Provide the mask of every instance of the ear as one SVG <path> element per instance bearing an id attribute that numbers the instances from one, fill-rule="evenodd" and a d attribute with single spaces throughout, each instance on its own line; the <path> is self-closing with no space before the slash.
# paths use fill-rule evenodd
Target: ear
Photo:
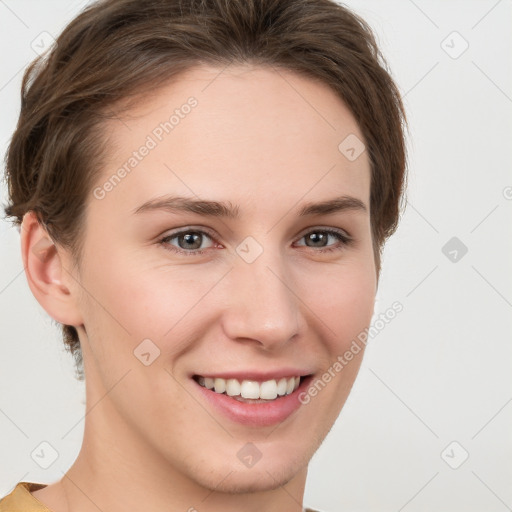
<path id="1" fill-rule="evenodd" d="M 74 326 L 79 326 L 84 323 L 78 305 L 78 295 L 79 288 L 70 272 L 71 261 L 67 253 L 63 249 L 56 246 L 46 231 L 41 225 L 33 211 L 29 211 L 24 215 L 21 227 L 21 246 L 23 263 L 28 284 L 34 296 L 40 304 L 53 319 L 62 324 Z"/>

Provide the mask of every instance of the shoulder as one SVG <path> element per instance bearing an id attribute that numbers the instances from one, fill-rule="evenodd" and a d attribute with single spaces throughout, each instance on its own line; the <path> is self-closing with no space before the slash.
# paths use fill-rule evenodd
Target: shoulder
<path id="1" fill-rule="evenodd" d="M 46 486 L 47 484 L 36 483 L 32 482 L 26 482 L 22 481 L 17 483 L 15 487 L 6 495 L 0 499 L 0 512 L 52 512 L 34 497 L 31 492 Z"/>

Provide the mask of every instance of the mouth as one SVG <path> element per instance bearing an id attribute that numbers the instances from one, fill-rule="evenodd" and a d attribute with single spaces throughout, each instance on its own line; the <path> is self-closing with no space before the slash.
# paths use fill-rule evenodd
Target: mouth
<path id="1" fill-rule="evenodd" d="M 215 416 L 219 413 L 233 422 L 252 427 L 261 427 L 273 425 L 283 422 L 303 405 L 299 399 L 300 393 L 306 389 L 313 378 L 313 374 L 294 375 L 289 373 L 285 376 L 281 375 L 277 376 L 268 375 L 264 377 L 253 375 L 239 375 L 237 379 L 233 376 L 200 375 L 196 374 L 192 376 L 197 392 Z"/>
<path id="2" fill-rule="evenodd" d="M 241 402 L 248 403 L 267 403 L 292 393 L 300 386 L 301 379 L 304 380 L 307 376 L 303 377 L 299 376 L 276 378 L 263 381 L 251 380 L 241 380 L 233 378 L 227 379 L 219 377 L 206 377 L 194 374 L 193 379 L 201 386 L 218 394 L 223 394 Z"/>

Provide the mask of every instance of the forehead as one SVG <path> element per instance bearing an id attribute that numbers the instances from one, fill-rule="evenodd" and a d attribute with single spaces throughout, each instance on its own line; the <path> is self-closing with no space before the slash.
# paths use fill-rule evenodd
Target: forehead
<path id="1" fill-rule="evenodd" d="M 352 162 L 340 151 L 339 145 L 349 136 L 363 140 L 363 136 L 351 112 L 333 90 L 323 83 L 283 69 L 240 65 L 224 69 L 202 66 L 191 69 L 163 87 L 145 91 L 133 108 L 106 126 L 109 142 L 105 168 L 98 185 L 102 185 L 115 174 L 123 175 L 110 190 L 103 204 L 116 205 L 126 211 L 154 195 L 170 192 L 222 200 L 235 193 L 249 204 L 253 201 L 262 207 L 262 200 L 276 200 L 275 194 L 268 198 L 269 191 L 279 192 L 281 201 L 296 201 L 303 195 L 308 194 L 307 200 L 323 199 L 338 192 L 355 195 L 367 204 L 369 199 L 370 171 L 366 151 Z"/>

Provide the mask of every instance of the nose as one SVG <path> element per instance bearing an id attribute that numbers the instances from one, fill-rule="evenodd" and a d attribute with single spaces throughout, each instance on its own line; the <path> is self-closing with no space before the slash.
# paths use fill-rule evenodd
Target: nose
<path id="1" fill-rule="evenodd" d="M 291 275 L 281 257 L 266 250 L 253 262 L 249 263 L 240 258 L 236 258 L 233 270 L 229 273 L 226 288 L 228 296 L 223 314 L 223 326 L 225 334 L 231 339 L 238 341 L 252 342 L 256 344 L 262 349 L 275 351 L 287 344 L 298 334 L 301 323 L 300 301 L 295 293 Z"/>

